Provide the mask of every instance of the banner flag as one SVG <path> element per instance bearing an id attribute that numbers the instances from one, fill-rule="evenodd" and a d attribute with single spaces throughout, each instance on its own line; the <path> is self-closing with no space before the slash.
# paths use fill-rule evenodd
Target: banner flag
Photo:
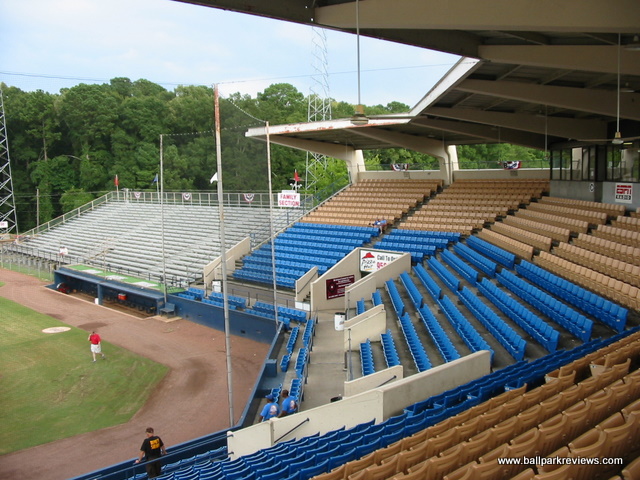
<path id="1" fill-rule="evenodd" d="M 521 165 L 521 162 L 519 161 L 506 161 L 508 162 L 503 162 L 503 168 L 506 169 L 519 169 Z"/>

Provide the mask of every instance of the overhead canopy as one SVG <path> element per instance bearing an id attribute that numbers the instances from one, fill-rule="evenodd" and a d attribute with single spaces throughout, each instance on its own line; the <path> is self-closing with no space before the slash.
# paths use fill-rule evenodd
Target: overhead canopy
<path id="1" fill-rule="evenodd" d="M 552 145 L 556 147 L 611 143 L 619 123 L 622 137 L 636 142 L 640 132 L 640 3 L 636 0 L 538 0 L 534 2 L 527 0 L 359 0 L 359 22 L 360 35 L 457 54 L 464 58 L 405 116 L 374 117 L 366 126 L 353 126 L 348 119 L 274 127 L 270 130 L 273 142 L 326 153 L 326 148 L 312 148 L 314 144 L 347 145 L 356 149 L 386 148 L 433 142 L 450 145 L 505 142 L 541 149 Z M 354 33 L 356 29 L 355 0 L 178 0 L 185 2 Z M 261 137 L 264 131 L 249 131 L 250 136 Z"/>

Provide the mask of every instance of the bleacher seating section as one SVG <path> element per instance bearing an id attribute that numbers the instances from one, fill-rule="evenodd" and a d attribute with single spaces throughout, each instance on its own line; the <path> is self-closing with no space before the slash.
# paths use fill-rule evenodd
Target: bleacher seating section
<path id="1" fill-rule="evenodd" d="M 623 277 L 618 281 L 638 282 L 633 267 L 640 267 L 636 216 L 626 217 L 619 207 L 543 197 L 549 183 L 537 182 L 531 191 L 509 195 L 486 194 L 487 185 L 507 185 L 485 182 L 455 182 L 444 202 L 429 201 L 433 218 L 444 218 L 462 206 L 475 208 L 477 215 L 459 215 L 457 222 L 444 222 L 429 232 L 435 239 L 438 228 L 453 225 L 455 236 L 422 253 L 415 245 L 427 242 L 415 233 L 427 228 L 425 222 L 409 230 L 410 221 L 403 222 L 375 246 L 411 253 L 415 265 L 411 271 L 434 300 L 423 297 L 408 271 L 398 277 L 445 363 L 461 356 L 427 304 L 434 302 L 470 351 L 488 350 L 493 357 L 495 352 L 422 265 L 426 257 L 429 268 L 517 362 L 487 376 L 408 407 L 405 412 L 378 424 L 372 422 L 281 444 L 238 460 L 193 463 L 185 479 L 243 479 L 330 480 L 442 478 L 464 480 L 480 478 L 594 478 L 593 466 L 527 468 L 499 464 L 496 458 L 532 456 L 622 456 L 630 470 L 640 445 L 640 370 L 636 369 L 640 355 L 640 332 L 625 330 L 629 311 L 602 296 L 621 302 L 623 295 L 603 289 L 601 295 L 579 286 L 563 277 L 572 276 L 550 265 L 582 257 Z M 431 368 L 431 362 L 393 279 L 384 283 L 405 340 L 418 372 Z M 298 352 L 290 392 L 301 399 L 314 322 L 306 319 L 303 344 Z M 527 342 L 468 287 L 465 282 L 483 294 L 497 309 L 550 353 L 528 363 L 523 361 Z M 559 332 L 510 295 L 514 294 L 584 343 L 570 351 L 558 349 Z M 387 367 L 402 364 L 390 329 L 379 336 Z M 313 225 L 308 217 L 294 227 L 300 230 L 289 238 L 293 242 L 303 242 L 328 225 Z M 375 373 L 371 340 L 360 343 L 362 375 Z M 594 323 L 581 312 L 593 317 L 619 333 L 608 339 L 591 339 Z M 294 327 L 281 362 L 282 371 L 288 368 L 300 329 Z M 279 276 L 293 275 L 298 258 L 276 261 Z M 398 205 L 402 213 L 391 218 L 398 220 L 417 208 L 414 214 L 426 209 L 418 205 L 433 193 L 428 193 L 408 207 Z M 302 257 L 306 255 L 284 237 L 276 239 L 276 252 L 289 250 Z M 374 306 L 384 303 L 379 289 L 370 297 Z M 367 310 L 364 297 L 356 303 L 357 314 Z M 260 312 L 273 315 L 274 307 L 257 304 Z M 616 266 L 583 251 L 618 260 Z M 267 244 L 262 255 L 270 266 L 271 250 Z M 499 228 L 483 228 L 504 216 Z M 190 289 L 185 293 L 197 300 L 199 292 Z M 612 227 L 605 225 L 609 217 L 616 218 Z M 324 234 L 323 241 L 342 236 Z M 481 229 L 461 242 L 459 237 Z M 589 224 L 598 226 L 588 235 Z M 614 475 L 625 470 L 606 470 Z M 246 264 L 261 264 L 248 258 Z M 171 480 L 181 478 L 176 471 Z"/>
<path id="2" fill-rule="evenodd" d="M 9 246 L 14 251 L 33 256 L 60 261 L 58 254 L 61 245 L 66 246 L 69 252 L 67 262 L 93 264 L 102 268 L 157 278 L 163 276 L 178 279 L 186 286 L 201 277 L 204 266 L 221 254 L 218 222 L 202 220 L 219 218 L 218 206 L 187 204 L 164 204 L 164 230 L 159 223 L 161 204 L 132 201 L 110 201 L 69 220 L 58 224 L 49 230 L 30 237 L 28 241 L 22 244 Z M 268 240 L 270 233 L 270 217 L 268 208 L 254 206 L 238 207 L 226 206 L 225 211 L 225 238 L 229 247 L 249 236 L 256 244 Z M 303 214 L 301 209 L 279 209 L 274 218 L 274 229 L 281 229 Z M 163 262 L 163 239 L 164 243 L 164 267 Z"/>
<path id="3" fill-rule="evenodd" d="M 327 225 L 298 222 L 277 236 L 274 241 L 273 253 L 271 243 L 267 242 L 242 259 L 243 264 L 241 268 L 235 270 L 232 275 L 238 279 L 262 283 L 273 284 L 273 259 L 275 255 L 276 286 L 286 288 L 295 288 L 295 282 L 312 268 L 317 266 L 320 276 L 355 248 L 370 242 L 374 235 L 378 234 L 377 229 L 370 227 Z"/>
<path id="4" fill-rule="evenodd" d="M 555 478 L 606 478 L 635 468 L 640 437 L 640 370 L 635 369 L 639 351 L 640 333 L 635 329 L 607 339 L 590 341 L 570 351 L 561 350 L 529 363 L 521 361 L 461 386 L 407 407 L 404 412 L 376 424 L 372 421 L 283 443 L 234 460 L 214 460 L 194 457 L 165 466 L 164 478 L 203 480 L 244 479 L 340 480 L 353 479 L 388 479 L 405 480 L 431 478 L 496 480 L 526 474 L 517 478 L 549 478 L 549 472 L 560 472 Z M 498 462 L 498 458 L 544 457 L 559 455 L 592 458 L 620 458 L 623 463 L 607 466 L 584 462 L 572 464 L 571 468 Z M 590 365 L 602 365 L 603 370 L 593 370 Z"/>
<path id="5" fill-rule="evenodd" d="M 348 187 L 321 205 L 302 220 L 304 222 L 311 222 L 341 225 L 368 226 L 376 219 L 385 218 L 391 225 L 437 191 L 442 185 L 442 180 L 425 180 L 403 179 L 388 180 L 366 179 Z"/>

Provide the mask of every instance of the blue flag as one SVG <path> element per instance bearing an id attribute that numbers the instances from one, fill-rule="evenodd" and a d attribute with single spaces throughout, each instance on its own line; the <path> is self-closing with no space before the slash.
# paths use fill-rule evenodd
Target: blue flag
<path id="1" fill-rule="evenodd" d="M 158 175 L 157 172 L 152 182 L 152 184 L 157 183 L 158 181 Z"/>

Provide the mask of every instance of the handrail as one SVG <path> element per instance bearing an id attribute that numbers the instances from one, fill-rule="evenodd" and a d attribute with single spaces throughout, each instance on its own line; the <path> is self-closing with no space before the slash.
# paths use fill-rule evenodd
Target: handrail
<path id="1" fill-rule="evenodd" d="M 393 380 L 397 378 L 397 375 L 393 375 L 393 376 L 380 384 L 375 388 L 378 388 L 385 385 Z"/>
<path id="2" fill-rule="evenodd" d="M 291 429 L 274 441 L 274 445 L 275 444 L 288 435 L 292 432 L 300 427 L 304 424 L 310 421 L 310 420 L 307 416 L 307 418 Z"/>

